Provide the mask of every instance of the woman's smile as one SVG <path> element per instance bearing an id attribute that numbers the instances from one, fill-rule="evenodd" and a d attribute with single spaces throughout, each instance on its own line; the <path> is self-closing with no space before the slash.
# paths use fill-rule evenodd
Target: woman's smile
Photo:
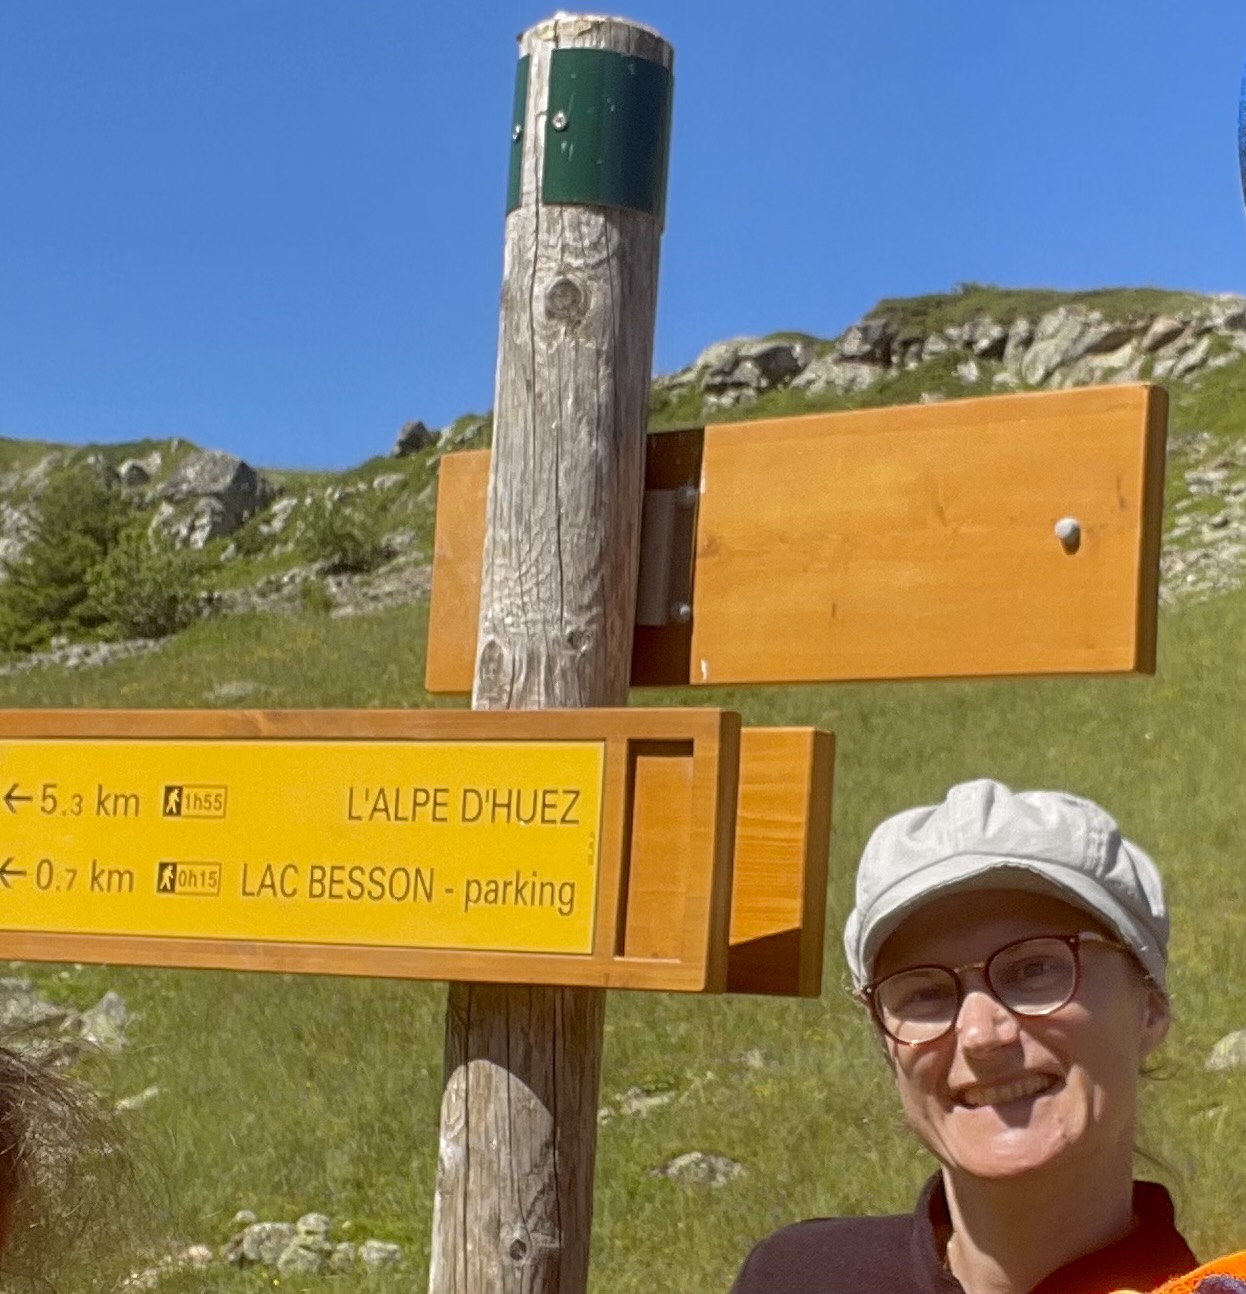
<path id="1" fill-rule="evenodd" d="M 1003 1106 L 1031 1099 L 1054 1088 L 1059 1080 L 1052 1075 L 1032 1074 L 990 1084 L 972 1084 L 954 1091 L 953 1098 L 955 1104 L 975 1109 L 985 1107 Z"/>

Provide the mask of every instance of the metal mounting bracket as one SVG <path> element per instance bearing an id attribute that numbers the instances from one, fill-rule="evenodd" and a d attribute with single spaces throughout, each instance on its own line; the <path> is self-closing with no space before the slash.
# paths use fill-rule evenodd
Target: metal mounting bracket
<path id="1" fill-rule="evenodd" d="M 699 490 L 695 484 L 689 483 L 674 489 L 649 489 L 644 492 L 641 526 L 637 605 L 635 623 L 642 626 L 661 626 L 690 623 L 692 615 L 692 585 L 696 519 Z"/>

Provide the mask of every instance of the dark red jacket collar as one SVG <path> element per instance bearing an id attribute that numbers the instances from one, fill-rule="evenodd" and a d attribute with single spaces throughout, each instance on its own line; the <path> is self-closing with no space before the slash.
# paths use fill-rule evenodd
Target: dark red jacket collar
<path id="1" fill-rule="evenodd" d="M 1109 1294 L 1116 1289 L 1150 1291 L 1172 1277 L 1192 1270 L 1200 1264 L 1176 1228 L 1173 1204 L 1165 1187 L 1146 1181 L 1134 1183 L 1134 1224 L 1127 1234 L 1103 1248 L 1075 1259 L 1045 1277 L 1030 1294 Z M 930 1290 L 962 1291 L 962 1287 L 943 1263 L 943 1253 L 951 1223 L 941 1173 L 928 1180 L 916 1207 L 913 1240 L 916 1269 L 925 1273 Z"/>

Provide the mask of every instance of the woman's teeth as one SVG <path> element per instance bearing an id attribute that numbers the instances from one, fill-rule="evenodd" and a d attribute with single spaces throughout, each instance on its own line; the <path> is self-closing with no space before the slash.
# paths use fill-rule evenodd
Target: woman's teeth
<path id="1" fill-rule="evenodd" d="M 977 1086 L 963 1090 L 959 1099 L 962 1104 L 972 1107 L 1004 1104 L 1039 1094 L 1054 1085 L 1055 1079 L 1048 1075 L 1035 1074 L 1023 1077 L 1008 1083 L 986 1086 Z"/>

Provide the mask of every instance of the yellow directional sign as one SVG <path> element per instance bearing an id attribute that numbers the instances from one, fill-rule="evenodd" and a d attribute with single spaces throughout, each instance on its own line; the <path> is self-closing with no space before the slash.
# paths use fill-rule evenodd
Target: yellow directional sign
<path id="1" fill-rule="evenodd" d="M 0 743 L 0 929 L 10 931 L 588 955 L 593 952 L 605 762 L 603 741 L 405 741 L 257 740 L 7 739 Z"/>

